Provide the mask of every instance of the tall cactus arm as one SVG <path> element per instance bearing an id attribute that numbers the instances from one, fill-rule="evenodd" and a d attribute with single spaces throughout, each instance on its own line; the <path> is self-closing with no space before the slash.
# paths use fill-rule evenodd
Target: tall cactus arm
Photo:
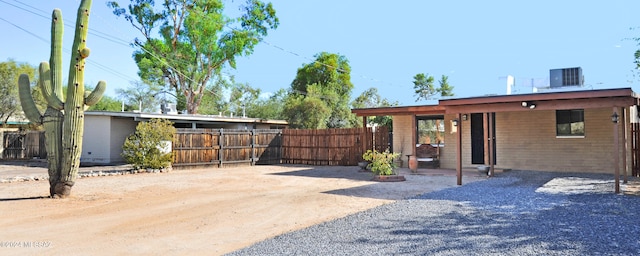
<path id="1" fill-rule="evenodd" d="M 75 30 L 75 35 L 71 51 L 72 53 L 70 64 L 67 88 L 65 112 L 69 113 L 71 109 L 84 107 L 84 76 L 85 60 L 89 55 L 90 51 L 86 46 L 86 38 L 88 31 L 89 14 L 92 1 L 90 0 L 82 0 L 78 9 Z"/>
<path id="2" fill-rule="evenodd" d="M 52 86 L 50 90 L 55 98 L 59 101 L 63 100 L 63 95 L 62 91 L 63 87 L 63 77 L 62 54 L 63 40 L 64 24 L 62 16 L 62 13 L 60 9 L 54 9 L 52 14 L 51 31 L 51 49 L 49 62 L 51 66 L 51 72 L 50 77 Z M 59 109 L 58 104 L 54 104 L 54 109 Z"/>
<path id="3" fill-rule="evenodd" d="M 92 106 L 96 104 L 102 97 L 106 89 L 106 82 L 104 81 L 99 81 L 93 91 L 86 96 L 85 97 L 85 105 L 90 106 Z M 87 92 L 84 93 L 87 94 Z"/>
<path id="4" fill-rule="evenodd" d="M 22 108 L 24 112 L 26 117 L 30 120 L 30 122 L 38 124 L 42 124 L 42 115 L 37 108 L 32 96 L 31 91 L 30 83 L 28 75 L 24 74 L 20 74 L 18 83 L 19 87 L 19 96 Z"/>
<path id="5" fill-rule="evenodd" d="M 84 78 L 85 58 L 89 56 L 89 51 L 86 47 L 86 41 L 91 3 L 91 0 L 82 0 L 78 9 L 76 21 L 75 34 L 73 44 L 71 48 L 72 56 L 70 64 L 67 93 L 64 108 L 64 117 L 62 137 L 62 142 L 63 158 L 59 181 L 56 185 L 55 190 L 56 194 L 65 196 L 69 195 L 71 187 L 74 185 L 79 166 L 82 149 L 82 144 L 84 120 L 84 109 L 85 97 Z"/>
<path id="6" fill-rule="evenodd" d="M 52 72 L 49 67 L 49 64 L 45 62 L 41 62 L 39 68 L 39 85 L 41 89 L 43 96 L 47 102 L 49 107 L 58 110 L 63 110 L 63 103 L 60 98 L 55 96 L 54 87 L 52 84 Z"/>

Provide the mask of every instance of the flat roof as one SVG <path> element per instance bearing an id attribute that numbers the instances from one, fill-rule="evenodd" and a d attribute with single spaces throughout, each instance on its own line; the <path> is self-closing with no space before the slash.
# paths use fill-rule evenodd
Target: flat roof
<path id="1" fill-rule="evenodd" d="M 613 89 L 585 90 L 575 91 L 545 92 L 522 94 L 500 95 L 495 95 L 474 97 L 443 99 L 439 101 L 439 105 L 445 106 L 475 104 L 500 103 L 530 101 L 566 100 L 573 99 L 611 98 L 614 97 L 626 97 L 637 98 L 637 95 L 633 92 L 631 88 L 617 88 Z"/>
<path id="2" fill-rule="evenodd" d="M 139 120 L 148 120 L 158 118 L 186 122 L 208 122 L 241 123 L 256 123 L 267 124 L 288 125 L 287 120 L 262 119 L 258 118 L 238 117 L 229 117 L 214 115 L 184 114 L 172 114 L 152 113 L 130 112 L 97 111 L 84 111 L 85 115 L 90 116 L 107 116 L 116 117 L 133 118 Z"/>
<path id="3" fill-rule="evenodd" d="M 539 110 L 583 109 L 592 108 L 615 107 L 626 107 L 639 104 L 638 99 L 638 95 L 630 88 L 617 88 L 613 89 L 588 90 L 572 91 L 557 91 L 523 94 L 501 95 L 493 95 L 473 97 L 440 99 L 438 105 L 404 106 L 372 108 L 352 109 L 351 111 L 358 116 L 414 115 L 434 115 L 464 113 L 499 112 L 524 111 Z M 523 108 L 522 102 L 535 105 L 531 108 Z"/>

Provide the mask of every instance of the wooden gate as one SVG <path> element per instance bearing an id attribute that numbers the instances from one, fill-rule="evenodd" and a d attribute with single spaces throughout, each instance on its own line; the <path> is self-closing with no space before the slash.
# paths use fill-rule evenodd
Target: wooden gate
<path id="1" fill-rule="evenodd" d="M 275 164 L 280 163 L 281 155 L 281 130 L 256 129 L 252 130 L 212 129 L 178 129 L 173 142 L 174 161 L 173 166 L 217 165 L 218 167 L 241 164 Z"/>
<path id="2" fill-rule="evenodd" d="M 9 131 L 3 132 L 2 159 L 28 159 L 37 158 L 44 159 L 46 158 L 45 139 L 44 132 L 38 131 L 17 132 Z"/>

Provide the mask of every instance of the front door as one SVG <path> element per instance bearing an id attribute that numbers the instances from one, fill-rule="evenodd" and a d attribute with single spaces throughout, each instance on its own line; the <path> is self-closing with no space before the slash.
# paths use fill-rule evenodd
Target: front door
<path id="1" fill-rule="evenodd" d="M 484 141 L 488 138 L 488 134 L 484 134 L 484 126 L 483 128 L 484 117 L 483 113 L 472 113 L 470 116 L 471 125 L 470 123 L 471 137 L 471 164 L 489 164 L 484 162 Z M 496 143 L 495 136 L 496 138 L 495 125 L 495 113 L 491 113 L 492 117 L 491 119 L 492 121 L 491 128 L 492 126 L 492 132 L 494 139 L 492 140 L 493 144 L 493 163 L 496 164 Z"/>

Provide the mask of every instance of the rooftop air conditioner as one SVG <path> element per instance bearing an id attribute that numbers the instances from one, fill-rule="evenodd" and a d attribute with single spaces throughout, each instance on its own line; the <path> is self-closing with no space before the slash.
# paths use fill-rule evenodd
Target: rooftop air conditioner
<path id="1" fill-rule="evenodd" d="M 584 78 L 581 67 L 573 67 L 575 68 L 551 69 L 550 72 L 550 88 L 558 88 L 568 86 L 584 86 Z"/>

